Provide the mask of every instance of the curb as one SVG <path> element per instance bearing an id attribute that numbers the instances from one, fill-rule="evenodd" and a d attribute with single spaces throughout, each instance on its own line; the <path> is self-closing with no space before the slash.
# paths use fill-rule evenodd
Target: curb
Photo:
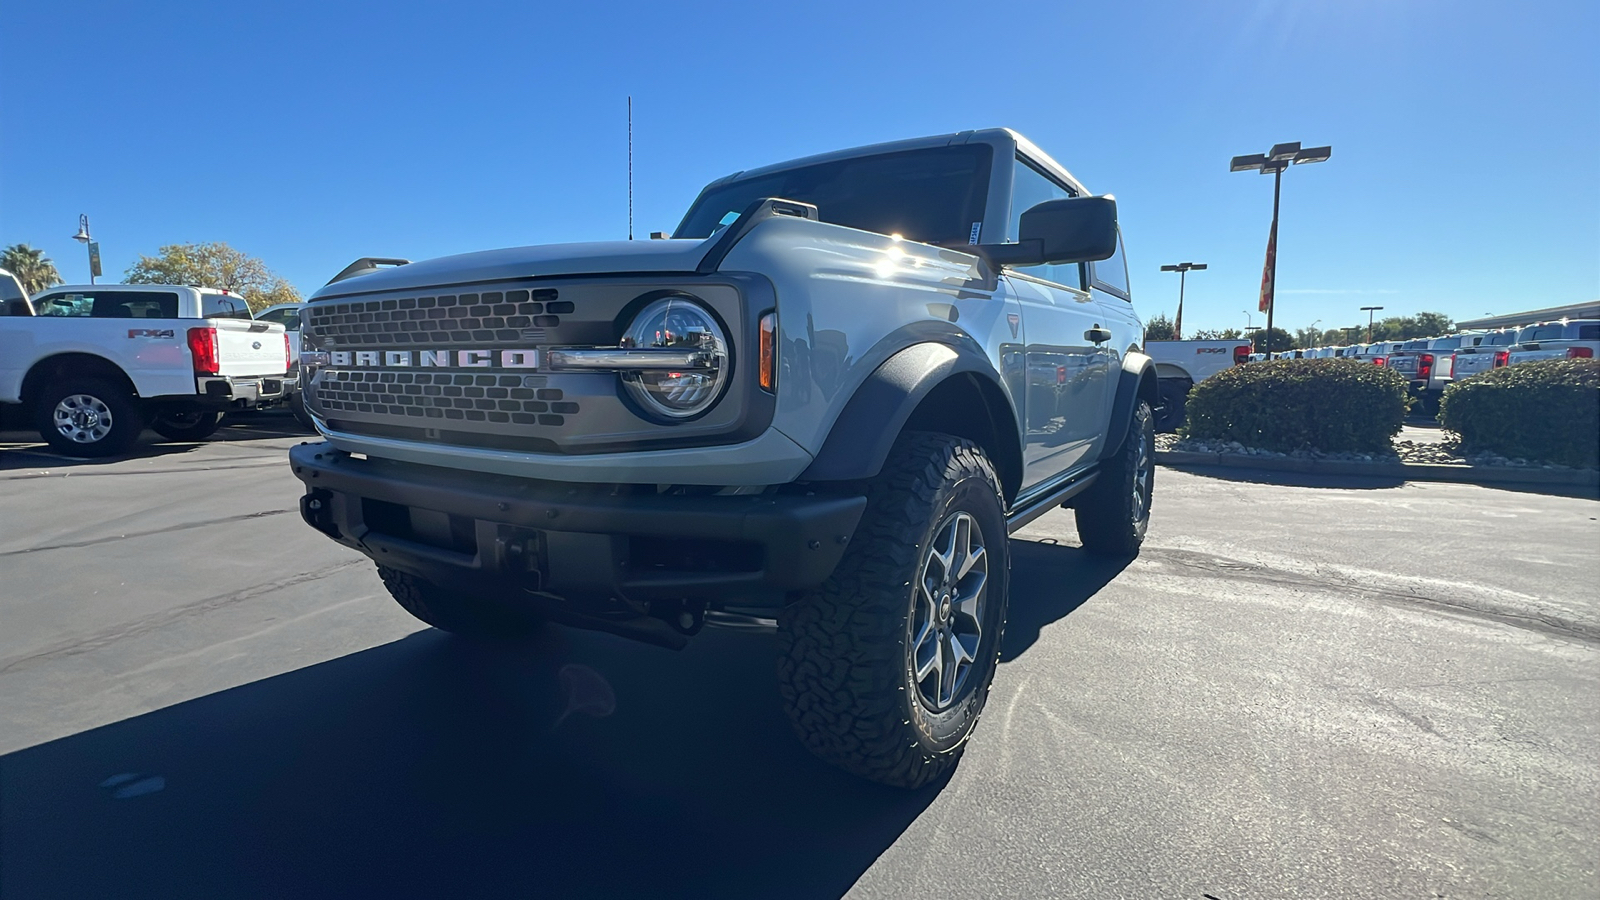
<path id="1" fill-rule="evenodd" d="M 1600 488 L 1600 471 L 1582 470 L 1349 461 L 1250 456 L 1241 454 L 1157 450 L 1154 460 L 1159 464 L 1175 467 L 1214 466 L 1270 471 L 1334 475 L 1353 475 L 1394 478 L 1404 480 L 1488 484 L 1527 484 Z"/>

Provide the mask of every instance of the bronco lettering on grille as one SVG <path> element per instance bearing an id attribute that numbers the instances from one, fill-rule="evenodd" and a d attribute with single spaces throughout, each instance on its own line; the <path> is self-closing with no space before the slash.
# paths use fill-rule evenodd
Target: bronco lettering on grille
<path id="1" fill-rule="evenodd" d="M 332 351 L 328 360 L 333 367 L 377 367 L 400 368 L 407 367 L 533 369 L 538 367 L 538 351 L 534 349 L 506 349 L 496 350 L 479 349 L 475 350 L 369 351 Z"/>

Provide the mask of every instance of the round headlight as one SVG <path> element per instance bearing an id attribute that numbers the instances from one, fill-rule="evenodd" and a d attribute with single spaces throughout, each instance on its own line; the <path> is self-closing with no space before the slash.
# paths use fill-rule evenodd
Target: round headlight
<path id="1" fill-rule="evenodd" d="M 699 350 L 703 362 L 697 366 L 672 369 L 625 371 L 621 378 L 632 396 L 651 412 L 672 419 L 689 418 L 707 410 L 717 401 L 728 378 L 728 346 L 725 334 L 711 313 L 698 302 L 682 296 L 669 296 L 651 302 L 633 319 L 620 342 L 623 348 Z"/>

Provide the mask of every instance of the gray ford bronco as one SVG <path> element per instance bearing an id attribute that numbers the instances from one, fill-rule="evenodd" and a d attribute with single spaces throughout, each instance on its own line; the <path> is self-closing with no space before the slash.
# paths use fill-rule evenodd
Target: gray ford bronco
<path id="1" fill-rule="evenodd" d="M 392 597 L 423 622 L 467 637 L 508 639 L 555 621 L 678 649 L 705 625 L 777 631 L 779 692 L 798 736 L 820 758 L 889 785 L 917 787 L 952 770 L 983 708 L 995 670 L 1008 603 L 1009 533 L 1057 506 L 1074 508 L 1082 544 L 1092 552 L 1132 556 L 1144 537 L 1151 504 L 1155 377 L 1130 300 L 1113 199 L 1094 196 L 1052 159 L 1012 130 L 985 130 L 872 146 L 737 173 L 706 186 L 669 239 L 512 248 L 423 261 L 361 259 L 316 293 L 305 312 L 300 373 L 305 404 L 325 440 L 292 449 L 292 471 L 306 486 L 301 513 L 315 530 L 372 558 Z"/>

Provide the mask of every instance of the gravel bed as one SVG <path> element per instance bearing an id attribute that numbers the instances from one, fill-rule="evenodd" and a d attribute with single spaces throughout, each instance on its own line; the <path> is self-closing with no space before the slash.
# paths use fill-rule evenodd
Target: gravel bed
<path id="1" fill-rule="evenodd" d="M 1171 451 L 1232 454 L 1265 458 L 1280 458 L 1441 465 L 1498 466 L 1563 470 L 1571 467 L 1520 458 L 1512 459 L 1490 453 L 1464 453 L 1457 442 L 1427 443 L 1398 438 L 1393 443 L 1393 453 L 1326 452 L 1315 450 L 1298 450 L 1286 453 L 1247 447 L 1237 442 L 1182 440 L 1175 434 L 1163 434 L 1156 437 L 1157 451 Z"/>

